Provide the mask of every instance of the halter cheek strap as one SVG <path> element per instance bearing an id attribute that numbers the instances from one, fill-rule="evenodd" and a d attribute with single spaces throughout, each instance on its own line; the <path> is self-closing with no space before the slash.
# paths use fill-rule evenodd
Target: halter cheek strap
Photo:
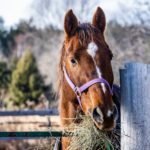
<path id="1" fill-rule="evenodd" d="M 81 98 L 82 92 L 83 92 L 87 89 L 94 84 L 99 83 L 105 83 L 103 84 L 107 85 L 108 88 L 111 95 L 113 95 L 113 89 L 111 88 L 109 83 L 108 82 L 108 81 L 101 77 L 102 78 L 98 78 L 91 80 L 88 82 L 79 87 L 74 84 L 69 77 L 69 76 L 66 71 L 66 69 L 67 68 L 63 67 L 64 75 L 66 80 L 70 86 L 72 90 L 73 90 L 76 95 L 78 102 L 82 110 L 83 110 L 83 107 L 82 106 L 80 96 Z"/>

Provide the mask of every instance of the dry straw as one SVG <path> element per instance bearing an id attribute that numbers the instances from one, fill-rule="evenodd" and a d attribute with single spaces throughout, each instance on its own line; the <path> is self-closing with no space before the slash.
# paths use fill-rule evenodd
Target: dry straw
<path id="1" fill-rule="evenodd" d="M 83 121 L 79 124 L 73 124 L 69 127 L 69 131 L 70 129 L 73 133 L 75 135 L 71 137 L 71 140 L 70 145 L 67 150 L 103 150 L 120 150 L 120 134 L 118 130 L 115 130 L 110 132 L 106 132 L 98 130 L 95 126 L 91 118 L 89 117 L 83 117 Z"/>

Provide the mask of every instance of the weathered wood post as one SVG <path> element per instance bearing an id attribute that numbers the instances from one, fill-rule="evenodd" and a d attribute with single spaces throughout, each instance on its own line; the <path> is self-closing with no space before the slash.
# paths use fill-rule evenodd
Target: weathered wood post
<path id="1" fill-rule="evenodd" d="M 129 63 L 125 65 L 125 69 L 121 69 L 120 71 L 121 83 L 121 150 L 150 150 L 150 63 L 149 65 L 138 63 Z"/>

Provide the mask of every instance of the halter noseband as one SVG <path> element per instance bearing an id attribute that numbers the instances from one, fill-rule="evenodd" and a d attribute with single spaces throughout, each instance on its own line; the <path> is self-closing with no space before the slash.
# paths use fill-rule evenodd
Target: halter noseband
<path id="1" fill-rule="evenodd" d="M 100 77 L 102 78 L 98 78 L 91 80 L 79 87 L 74 84 L 69 77 L 69 75 L 68 75 L 65 67 L 63 67 L 63 71 L 64 71 L 65 78 L 72 89 L 76 95 L 78 102 L 82 110 L 83 110 L 82 103 L 81 105 L 81 100 L 80 98 L 83 91 L 84 91 L 94 84 L 99 83 L 105 83 L 103 84 L 107 85 L 111 95 L 113 95 L 113 90 L 108 82 L 108 80 L 107 82 L 104 78 Z"/>

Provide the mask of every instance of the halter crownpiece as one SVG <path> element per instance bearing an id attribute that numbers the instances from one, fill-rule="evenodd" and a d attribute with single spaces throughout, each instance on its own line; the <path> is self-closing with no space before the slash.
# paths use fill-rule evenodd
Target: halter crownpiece
<path id="1" fill-rule="evenodd" d="M 76 95 L 78 102 L 82 110 L 83 110 L 83 107 L 82 106 L 80 96 L 81 98 L 82 92 L 83 92 L 87 89 L 94 84 L 99 83 L 104 83 L 106 86 L 107 84 L 107 86 L 109 90 L 111 95 L 113 95 L 113 90 L 108 82 L 108 81 L 101 77 L 102 78 L 91 79 L 93 80 L 91 80 L 79 87 L 74 84 L 69 77 L 69 75 L 68 75 L 65 67 L 63 67 L 64 75 L 67 82 L 70 86 L 72 90 L 73 90 Z"/>

